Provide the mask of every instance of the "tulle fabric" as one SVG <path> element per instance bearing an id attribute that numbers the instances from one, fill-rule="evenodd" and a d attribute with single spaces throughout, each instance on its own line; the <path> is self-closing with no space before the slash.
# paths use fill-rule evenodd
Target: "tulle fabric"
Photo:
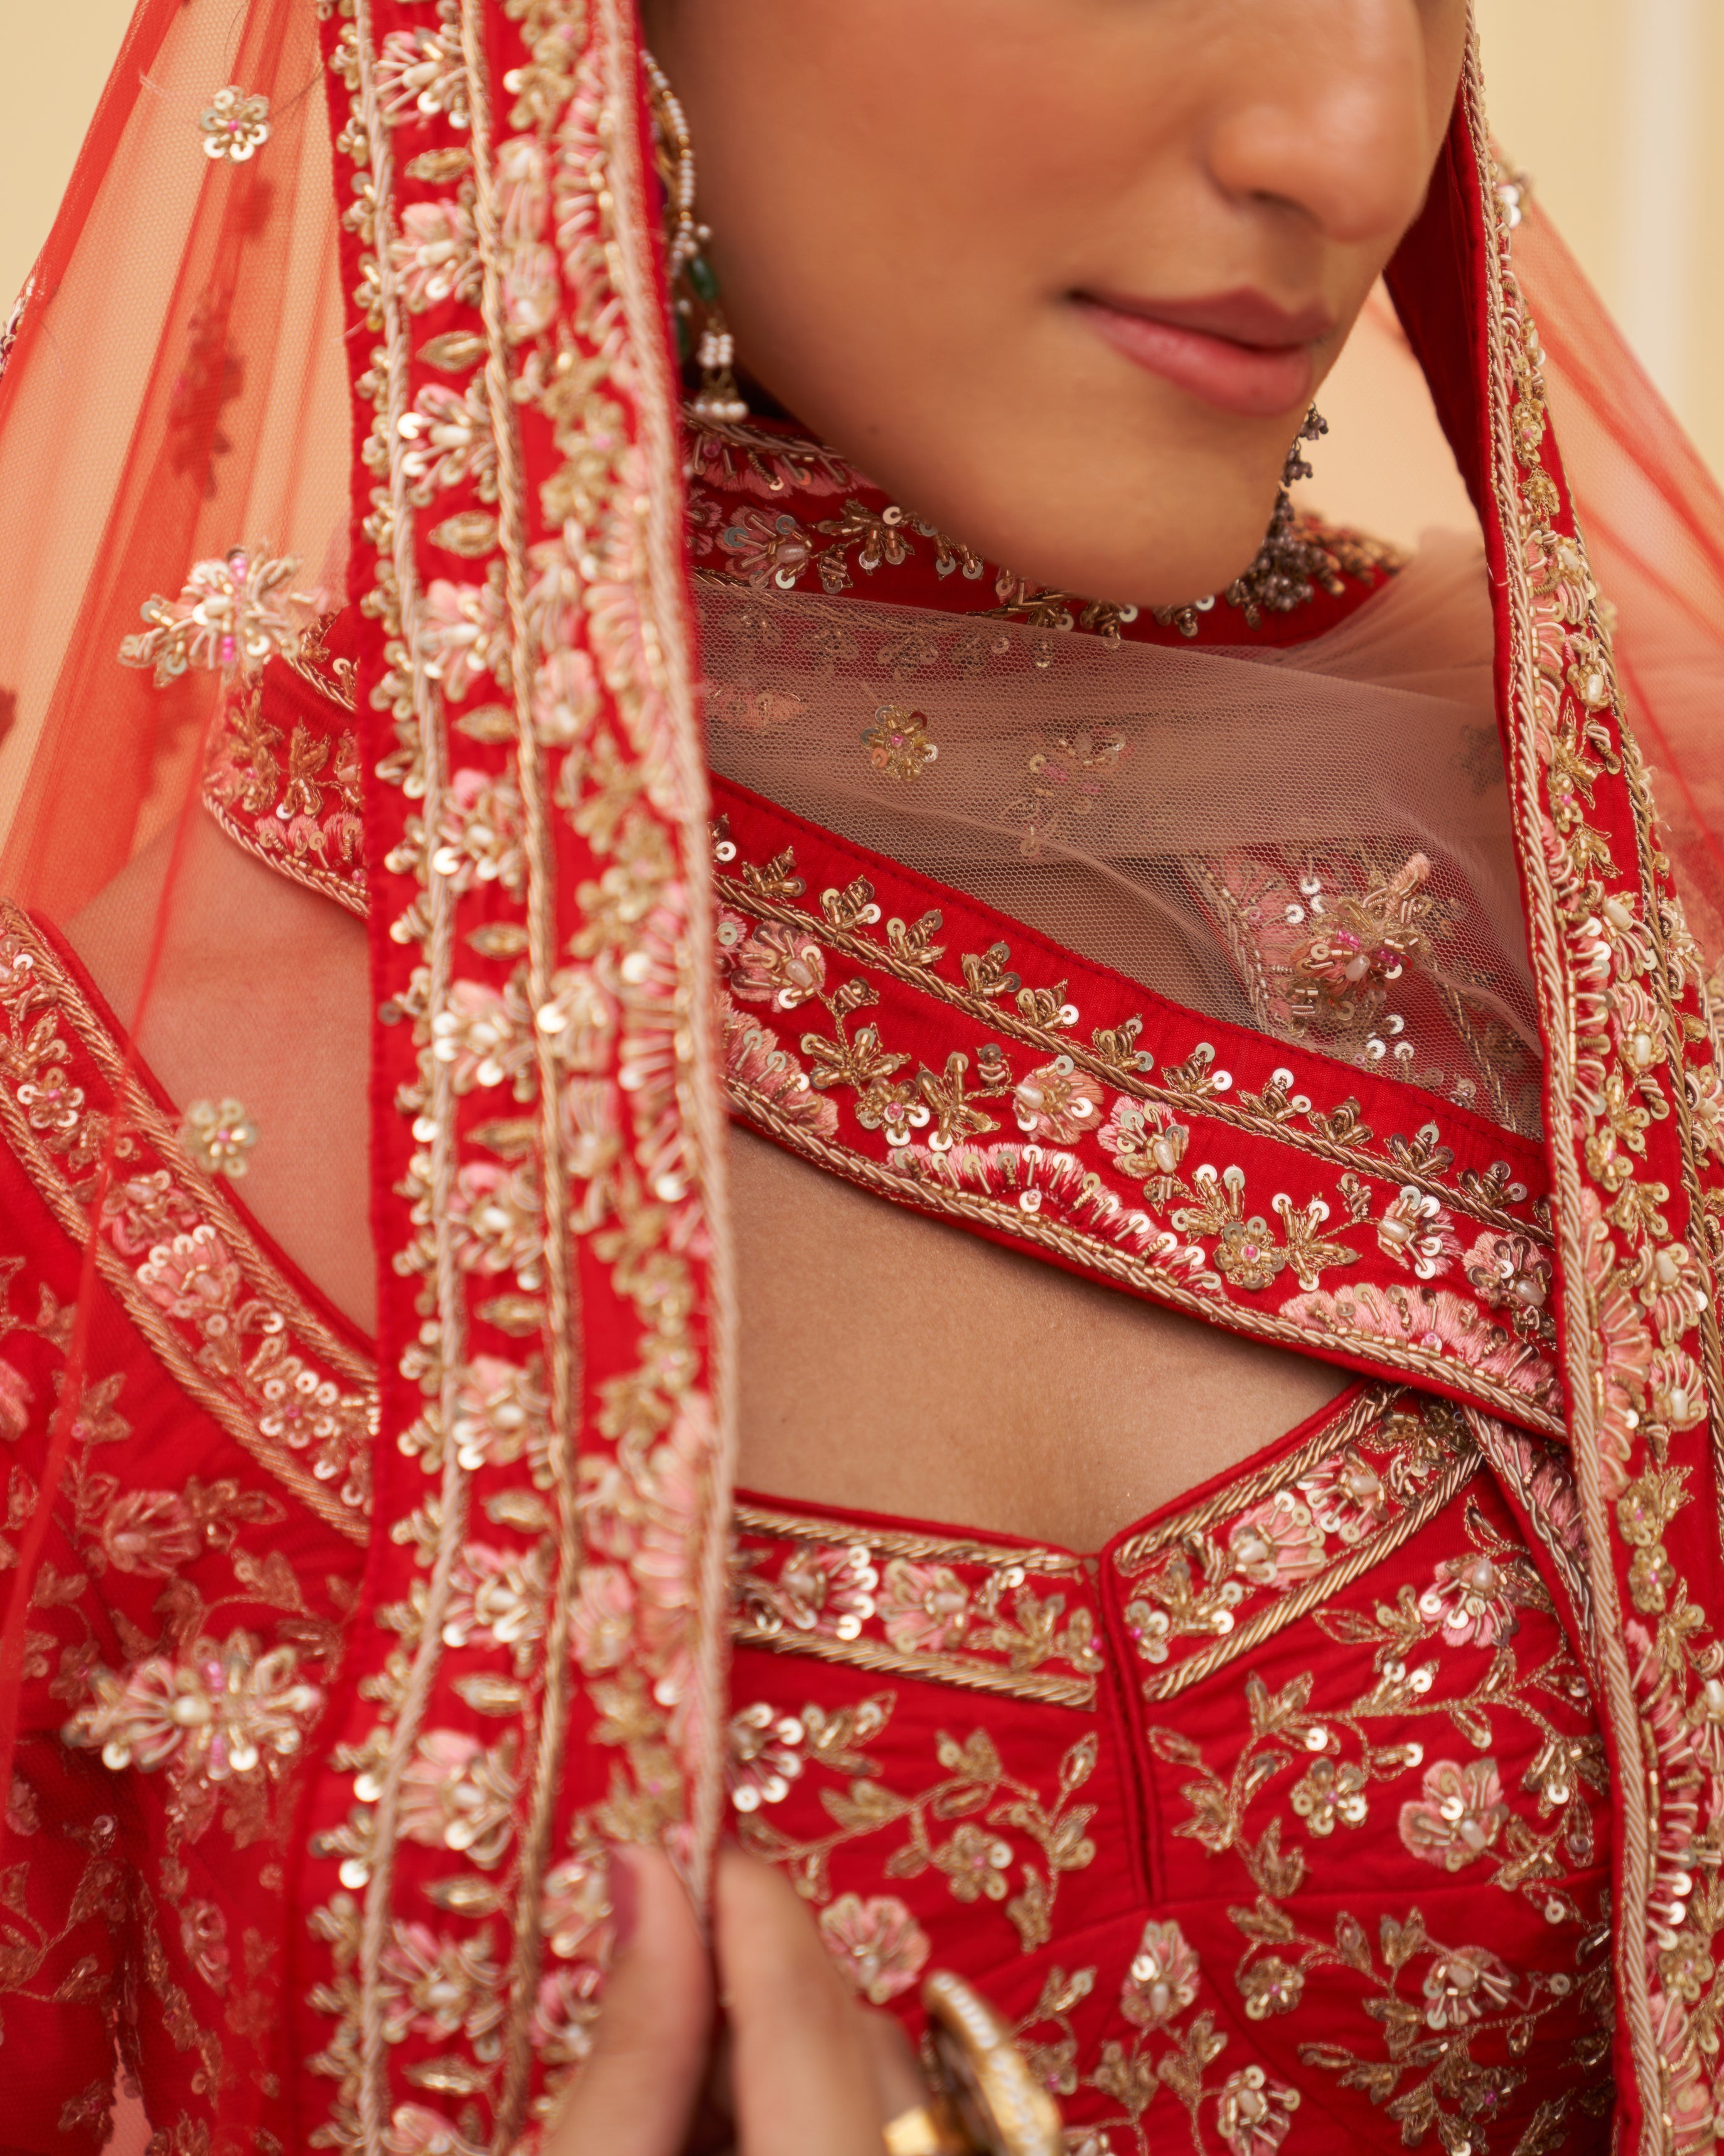
<path id="1" fill-rule="evenodd" d="M 1529 1133 L 1537 1129 L 1538 1034 L 1492 698 L 1491 626 L 1483 556 L 1475 542 L 1433 533 L 1419 557 L 1337 630 L 1277 650 L 1198 651 L 1042 631 L 1014 624 L 699 581 L 713 768 L 804 816 L 1037 927 L 1062 944 L 1207 1014 L 1397 1075 Z M 1388 993 L 1301 998 L 1299 988 L 1329 927 L 1346 935 L 1345 906 L 1404 878 L 1419 944 Z M 914 729 L 895 757 L 893 726 Z"/>
<path id="2" fill-rule="evenodd" d="M 334 192 L 315 8 L 278 4 L 225 7 L 143 0 L 86 142 L 59 218 L 33 277 L 0 389 L 0 496 L 10 507 L 0 670 L 8 723 L 0 752 L 0 883 L 16 901 L 68 919 L 172 819 L 189 794 L 221 677 L 193 669 L 163 687 L 117 660 L 151 596 L 178 594 L 193 564 L 242 546 L 299 563 L 291 585 L 323 608 L 339 604 L 346 550 L 351 435 Z M 227 85 L 268 100 L 268 139 L 242 161 L 208 156 L 201 117 Z"/>
<path id="3" fill-rule="evenodd" d="M 350 511 L 351 429 L 332 170 L 316 8 L 290 4 L 214 5 L 141 0 L 86 140 L 56 223 L 9 324 L 0 391 L 0 493 L 10 521 L 0 636 L 0 890 L 47 921 L 63 927 L 154 844 L 160 870 L 136 879 L 138 939 L 150 954 L 126 1024 L 136 1032 L 167 978 L 183 827 L 195 814 L 207 733 L 236 672 L 192 667 L 165 681 L 120 659 L 151 597 L 177 598 L 196 564 L 249 546 L 254 558 L 290 560 L 303 620 L 340 605 Z M 40 1504 L 22 1532 L 0 1646 L 0 1788 L 8 1785 L 31 1579 L 82 1396 L 90 1313 L 80 1302 L 49 1442 Z M 229 85 L 267 104 L 267 136 L 241 157 L 208 155 L 214 95 Z M 94 1243 L 85 1253 L 85 1300 L 97 1291 Z M 111 1173 L 116 1130 L 93 1178 Z"/>

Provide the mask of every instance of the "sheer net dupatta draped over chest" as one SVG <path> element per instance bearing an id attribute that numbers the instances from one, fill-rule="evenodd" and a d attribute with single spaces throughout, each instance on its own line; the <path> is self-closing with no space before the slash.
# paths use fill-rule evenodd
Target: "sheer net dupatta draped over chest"
<path id="1" fill-rule="evenodd" d="M 662 1835 L 700 1890 L 721 1812 L 728 1732 L 723 1679 L 732 1435 L 721 963 L 697 682 L 758 678 L 807 706 L 810 740 L 922 707 L 896 678 L 862 677 L 900 624 L 881 602 L 848 618 L 863 657 L 805 680 L 795 639 L 743 652 L 726 593 L 700 602 L 713 638 L 697 658 L 680 440 L 637 28 L 629 0 L 145 0 L 9 340 L 0 413 L 8 531 L 0 1099 L 8 1165 L 0 1435 L 8 1457 L 0 1737 L 8 1762 L 8 2028 L 98 2051 L 110 2037 L 159 2086 L 190 2144 L 277 2131 L 308 2146 L 508 2150 L 543 2116 L 588 2024 L 609 1935 L 605 1836 Z M 782 783 L 832 844 L 872 850 L 982 903 L 1036 918 L 1098 984 L 1178 963 L 1186 1008 L 1263 1051 L 1260 1102 L 1293 1036 L 1342 1084 L 1379 1082 L 1409 1104 L 1387 1137 L 1440 1108 L 1491 1167 L 1542 1132 L 1553 1324 L 1537 1399 L 1504 1379 L 1503 1411 L 1560 1440 L 1573 1507 L 1551 1504 L 1612 1775 L 1616 2072 L 1624 2145 L 1705 2147 L 1714 2079 L 1721 1728 L 1716 1280 L 1724 1093 L 1709 988 L 1719 952 L 1716 797 L 1704 737 L 1722 636 L 1718 499 L 1532 209 L 1504 188 L 1471 64 L 1425 209 L 1390 285 L 1480 512 L 1512 875 L 1471 730 L 1482 680 L 1398 679 L 1364 649 L 1367 609 L 1309 655 L 1101 654 L 1071 644 L 1046 670 L 1018 629 L 1008 660 L 1059 705 L 1006 721 L 972 677 L 926 669 L 952 715 L 947 805 L 890 830 L 812 769 Z M 362 855 L 369 897 L 369 1190 L 377 1247 L 376 1383 L 348 1331 L 269 1254 L 222 1173 L 235 1119 L 180 1127 L 98 1020 L 53 932 L 120 889 L 136 930 L 133 1034 L 176 996 L 196 999 L 203 742 L 218 726 L 249 743 L 259 803 L 228 804 L 304 874 L 345 884 Z M 1204 806 L 1200 684 L 1239 715 L 1270 710 L 1255 754 L 1264 794 L 1285 728 L 1290 797 L 1350 873 L 1419 853 L 1450 946 L 1415 1009 L 1383 1005 L 1414 1036 L 1316 1034 L 1275 998 L 1297 973 L 1297 891 L 1234 772 Z M 1141 726 L 1147 752 L 1099 779 L 1080 844 L 1008 807 L 1039 800 L 1024 737 Z M 100 2144 L 106 2081 L 57 2084 L 37 2145 Z M 1431 723 L 1423 769 L 1402 743 L 1346 754 L 1344 716 L 1410 706 Z M 307 699 L 284 725 L 255 701 L 269 667 L 305 668 Z M 1282 909 L 1234 921 L 1223 897 L 1260 872 Z M 789 742 L 711 728 L 720 771 Z M 1190 840 L 1157 822 L 1160 800 L 1191 819 Z"/>
<path id="2" fill-rule="evenodd" d="M 1340 627 L 1308 644 L 1192 650 L 875 603 L 857 594 L 828 600 L 702 574 L 699 581 L 714 769 L 819 824 L 956 888 L 1199 1012 L 1401 1075 L 1529 1136 L 1539 1130 L 1540 1050 L 1494 713 L 1488 589 L 1477 547 L 1436 534 L 1419 557 Z M 896 712 L 915 737 L 896 755 L 879 750 Z M 1408 932 L 1398 952 L 1382 942 L 1395 924 Z"/>

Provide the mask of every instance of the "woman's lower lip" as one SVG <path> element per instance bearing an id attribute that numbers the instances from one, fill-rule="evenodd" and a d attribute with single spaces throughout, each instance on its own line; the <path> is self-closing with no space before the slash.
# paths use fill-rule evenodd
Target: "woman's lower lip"
<path id="1" fill-rule="evenodd" d="M 1128 360 L 1217 408 L 1246 417 L 1272 417 L 1290 414 L 1310 403 L 1316 363 L 1310 346 L 1302 344 L 1281 349 L 1260 348 L 1119 311 L 1096 301 L 1081 299 L 1075 303 L 1095 331 Z"/>

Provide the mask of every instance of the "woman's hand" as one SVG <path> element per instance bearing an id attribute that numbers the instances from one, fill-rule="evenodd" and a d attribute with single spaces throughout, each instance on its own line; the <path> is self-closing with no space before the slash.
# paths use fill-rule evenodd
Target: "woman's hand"
<path id="1" fill-rule="evenodd" d="M 728 1846 L 721 1851 L 716 1875 L 713 1953 L 710 1954 L 670 1862 L 659 1852 L 632 1847 L 616 1857 L 620 1937 L 592 2051 L 549 2143 L 550 2156 L 679 2156 L 705 2093 L 730 2118 L 737 2156 L 882 2156 L 882 2125 L 926 2098 L 908 2041 L 893 2020 L 857 2004 L 825 1951 L 808 1912 L 776 1870 Z M 729 2025 L 713 2070 L 716 2006 L 721 2001 Z"/>

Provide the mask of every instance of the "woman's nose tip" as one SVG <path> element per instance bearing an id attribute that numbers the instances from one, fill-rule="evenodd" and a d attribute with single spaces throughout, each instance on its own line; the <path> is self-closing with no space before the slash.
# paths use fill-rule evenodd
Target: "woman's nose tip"
<path id="1" fill-rule="evenodd" d="M 1444 115 L 1434 112 L 1431 80 L 1416 14 L 1374 8 L 1347 11 L 1352 19 L 1337 25 L 1320 64 L 1290 65 L 1291 55 L 1265 53 L 1265 74 L 1237 86 L 1241 93 L 1218 118 L 1209 132 L 1208 162 L 1215 182 L 1232 198 L 1280 203 L 1301 211 L 1329 238 L 1342 244 L 1367 244 L 1407 228 L 1422 205 Z"/>

